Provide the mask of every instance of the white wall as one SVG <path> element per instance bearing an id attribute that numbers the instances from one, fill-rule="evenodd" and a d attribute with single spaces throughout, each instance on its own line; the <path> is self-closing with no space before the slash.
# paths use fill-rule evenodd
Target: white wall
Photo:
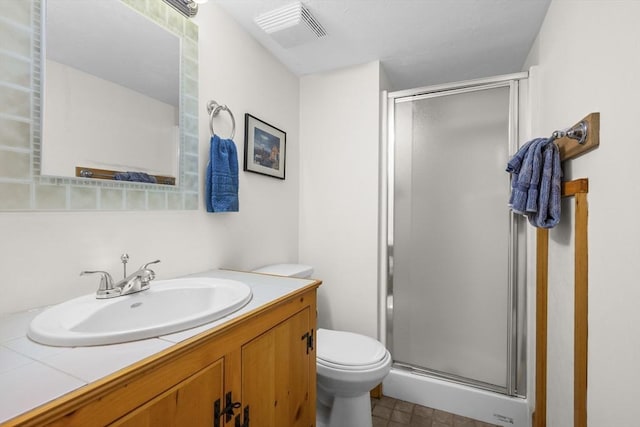
<path id="1" fill-rule="evenodd" d="M 319 326 L 351 331 L 377 337 L 378 285 L 377 280 L 379 143 L 380 85 L 385 80 L 378 61 L 363 65 L 321 74 L 302 77 L 300 87 L 300 138 L 303 142 L 301 158 L 300 219 L 300 262 L 315 266 L 315 276 L 324 280 L 319 292 Z"/>
<path id="2" fill-rule="evenodd" d="M 637 426 L 640 414 L 638 385 L 640 381 L 640 336 L 637 332 L 640 321 L 638 271 L 640 255 L 638 209 L 640 205 L 640 187 L 637 174 L 640 155 L 637 126 L 640 59 L 639 51 L 640 29 L 640 2 L 633 0 L 619 1 L 601 0 L 597 1 L 553 0 L 526 65 L 539 65 L 536 79 L 532 83 L 532 96 L 536 98 L 537 110 L 533 112 L 533 134 L 549 135 L 553 130 L 571 125 L 590 112 L 601 112 L 601 147 L 565 165 L 565 179 L 589 177 L 589 310 L 588 423 L 590 427 Z M 567 214 L 557 229 L 551 233 L 550 301 L 551 317 L 572 318 L 572 244 L 573 236 L 571 216 Z M 572 425 L 572 410 L 571 377 L 551 375 L 550 366 L 549 427 Z M 555 345 L 559 360 L 550 358 L 550 365 L 564 365 L 572 370 L 572 326 L 550 324 L 550 345 Z"/>
<path id="3" fill-rule="evenodd" d="M 277 261 L 296 261 L 298 253 L 298 169 L 299 81 L 216 6 L 210 3 L 201 7 L 196 21 L 199 25 L 200 104 L 200 172 L 204 172 L 208 160 L 209 134 L 205 104 L 210 99 L 229 105 L 236 117 L 237 127 L 235 140 L 238 145 L 240 162 L 243 157 L 243 114 L 248 112 L 287 132 L 287 178 L 283 181 L 240 171 L 240 213 L 208 214 L 204 210 L 180 212 L 116 212 L 0 213 L 0 293 L 0 313 L 12 312 L 62 301 L 71 297 L 93 292 L 97 287 L 97 278 L 79 277 L 81 269 L 107 269 L 120 278 L 120 253 L 127 251 L 130 256 L 130 269 L 157 258 L 163 260 L 155 269 L 159 279 L 216 267 L 246 269 Z M 229 119 L 222 115 L 216 122 L 222 134 Z"/>

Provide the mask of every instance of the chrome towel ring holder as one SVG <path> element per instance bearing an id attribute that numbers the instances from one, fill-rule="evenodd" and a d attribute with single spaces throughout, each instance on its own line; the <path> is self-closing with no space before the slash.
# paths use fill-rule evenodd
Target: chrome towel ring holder
<path id="1" fill-rule="evenodd" d="M 207 110 L 209 114 L 209 125 L 211 136 L 214 136 L 215 134 L 213 127 L 213 118 L 218 115 L 222 111 L 226 111 L 230 115 L 232 122 L 232 130 L 229 139 L 233 139 L 235 133 L 236 125 L 234 116 L 230 109 L 225 105 L 219 105 L 215 100 L 210 100 L 207 105 Z"/>

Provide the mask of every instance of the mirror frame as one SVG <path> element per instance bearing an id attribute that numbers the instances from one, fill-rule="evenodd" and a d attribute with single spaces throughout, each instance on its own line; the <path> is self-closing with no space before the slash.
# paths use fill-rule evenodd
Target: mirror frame
<path id="1" fill-rule="evenodd" d="M 25 172 L 26 178 L 17 183 L 15 179 L 4 180 L 0 176 L 0 187 L 3 183 L 9 190 L 0 188 L 0 210 L 7 211 L 25 210 L 48 211 L 74 211 L 187 210 L 199 209 L 198 113 L 198 26 L 162 1 L 118 0 L 179 37 L 181 41 L 179 119 L 180 137 L 179 170 L 177 186 L 82 178 L 47 176 L 41 175 L 41 120 L 43 46 L 44 13 L 46 0 L 32 0 L 31 81 L 30 153 L 31 157 L 30 171 Z"/>

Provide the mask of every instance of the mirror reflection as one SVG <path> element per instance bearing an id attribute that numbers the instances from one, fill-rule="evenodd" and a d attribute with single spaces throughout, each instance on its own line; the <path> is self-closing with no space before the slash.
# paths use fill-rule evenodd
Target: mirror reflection
<path id="1" fill-rule="evenodd" d="M 147 182 L 144 178 L 151 175 L 175 179 L 179 174 L 179 126 L 180 38 L 151 21 L 118 0 L 84 1 L 69 0 L 47 0 L 43 60 L 44 78 L 43 91 L 42 174 L 67 177 L 81 176 L 79 169 L 93 169 L 94 178 L 112 179 L 113 173 L 126 172 L 117 178 Z"/>

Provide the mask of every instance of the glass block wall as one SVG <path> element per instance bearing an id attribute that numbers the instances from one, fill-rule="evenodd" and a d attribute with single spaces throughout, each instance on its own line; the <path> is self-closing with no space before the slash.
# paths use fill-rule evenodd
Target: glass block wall
<path id="1" fill-rule="evenodd" d="M 180 174 L 177 187 L 170 186 L 75 178 L 40 176 L 41 68 L 41 28 L 42 0 L 0 1 L 0 211 L 44 210 L 166 210 L 197 209 L 199 184 L 198 161 L 198 27 L 161 0 L 121 0 L 126 4 L 181 37 L 180 126 Z"/>

